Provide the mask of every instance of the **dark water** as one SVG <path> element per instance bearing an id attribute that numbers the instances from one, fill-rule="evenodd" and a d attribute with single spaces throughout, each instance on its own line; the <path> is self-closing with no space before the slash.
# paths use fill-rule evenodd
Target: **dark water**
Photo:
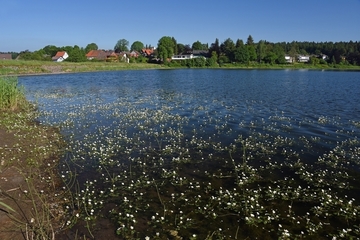
<path id="1" fill-rule="evenodd" d="M 111 210 L 116 236 L 126 238 L 162 235 L 169 237 L 176 230 L 180 236 L 205 238 L 209 236 L 229 238 L 254 236 L 261 238 L 312 236 L 327 238 L 333 236 L 357 236 L 359 219 L 356 215 L 359 208 L 359 185 L 360 87 L 360 76 L 358 72 L 316 71 L 295 70 L 151 70 L 87 73 L 22 77 L 18 80 L 25 88 L 28 99 L 37 102 L 42 113 L 40 119 L 43 123 L 60 125 L 69 143 L 69 153 L 63 160 L 81 165 L 79 180 L 85 190 L 94 185 L 96 199 L 101 199 L 101 206 L 93 209 L 100 214 L 111 205 L 117 205 Z M 346 206 L 341 203 L 351 201 L 352 205 L 343 213 Z M 94 216 L 84 210 L 83 218 Z M 125 197 L 131 200 L 131 208 L 127 201 L 120 201 Z M 338 216 L 331 220 L 327 219 L 328 214 Z M 139 193 L 147 194 L 147 200 L 143 199 Z M 129 213 L 130 217 L 125 217 L 119 213 Z M 288 205 L 293 206 L 293 210 L 285 209 Z M 83 194 L 90 198 L 92 194 Z"/>
<path id="2" fill-rule="evenodd" d="M 51 118 L 51 122 L 57 122 L 80 105 L 91 108 L 90 104 L 99 105 L 104 105 L 126 100 L 129 104 L 133 104 L 139 108 L 157 109 L 162 106 L 171 107 L 171 113 L 190 118 L 190 124 L 199 124 L 205 115 L 221 119 L 218 124 L 224 124 L 226 120 L 221 118 L 230 114 L 228 123 L 234 131 L 247 134 L 248 130 L 242 126 L 252 123 L 256 123 L 254 127 L 260 130 L 275 121 L 287 126 L 292 126 L 292 129 L 281 133 L 292 137 L 307 136 L 313 136 L 324 137 L 329 141 L 335 142 L 348 137 L 348 132 L 359 131 L 353 123 L 360 123 L 360 77 L 358 72 L 315 71 L 299 70 L 151 70 L 140 71 L 105 72 L 27 77 L 20 77 L 20 83 L 26 87 L 28 99 L 37 101 L 44 111 L 54 111 L 58 113 L 55 118 Z M 94 118 L 89 110 L 84 113 L 90 116 L 85 117 Z M 103 119 L 96 119 L 102 121 L 107 121 Z"/>

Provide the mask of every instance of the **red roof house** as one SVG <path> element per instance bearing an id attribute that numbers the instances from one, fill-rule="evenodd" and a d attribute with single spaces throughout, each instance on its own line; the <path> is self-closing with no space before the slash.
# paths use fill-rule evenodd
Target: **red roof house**
<path id="1" fill-rule="evenodd" d="M 61 62 L 68 58 L 70 56 L 66 53 L 68 52 L 63 51 L 59 51 L 59 53 L 58 51 L 54 57 L 52 57 L 52 60 L 55 62 Z"/>

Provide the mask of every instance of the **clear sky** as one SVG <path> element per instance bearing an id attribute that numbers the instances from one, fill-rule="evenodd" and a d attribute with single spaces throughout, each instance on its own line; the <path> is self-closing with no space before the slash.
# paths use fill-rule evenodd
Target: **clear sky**
<path id="1" fill-rule="evenodd" d="M 218 38 L 220 43 L 230 37 L 234 42 L 238 39 L 246 40 L 250 34 L 255 41 L 264 40 L 271 42 L 310 41 L 319 42 L 360 41 L 360 0 L 228 0 L 131 0 L 18 0 L 0 0 L 0 52 L 29 50 L 33 51 L 38 50 L 48 45 L 54 45 L 59 47 L 76 45 L 83 47 L 90 43 L 96 43 L 100 49 L 113 49 L 118 39 L 127 39 L 131 45 L 135 41 L 140 41 L 145 44 L 157 46 L 158 40 L 164 36 L 174 37 L 178 43 L 191 44 L 198 40 L 203 43 L 211 44 Z"/>

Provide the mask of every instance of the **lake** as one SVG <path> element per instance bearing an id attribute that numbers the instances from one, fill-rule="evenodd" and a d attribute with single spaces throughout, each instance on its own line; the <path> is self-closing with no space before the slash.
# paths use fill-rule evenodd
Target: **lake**
<path id="1" fill-rule="evenodd" d="M 109 229 L 117 237 L 125 239 L 139 238 L 162 239 L 181 237 L 185 239 L 243 239 L 248 237 L 262 239 L 312 237 L 316 239 L 338 237 L 359 237 L 360 183 L 360 103 L 360 76 L 358 72 L 291 70 L 260 70 L 182 69 L 178 70 L 141 70 L 33 76 L 19 77 L 19 83 L 25 86 L 27 98 L 37 103 L 41 114 L 39 120 L 44 124 L 60 126 L 63 134 L 69 145 L 59 168 L 60 173 L 73 193 L 76 204 L 68 202 L 70 226 L 99 221 L 105 219 L 111 222 Z M 101 230 L 96 228 L 88 236 L 94 234 L 101 237 Z M 76 182 L 76 188 L 70 182 Z"/>

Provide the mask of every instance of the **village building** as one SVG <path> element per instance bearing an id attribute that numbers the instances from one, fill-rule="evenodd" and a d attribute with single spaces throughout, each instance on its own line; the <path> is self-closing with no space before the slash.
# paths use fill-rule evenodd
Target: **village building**
<path id="1" fill-rule="evenodd" d="M 12 54 L 10 53 L 0 53 L 0 60 L 12 60 Z"/>
<path id="2" fill-rule="evenodd" d="M 54 57 L 52 57 L 52 61 L 57 62 L 61 62 L 68 58 L 69 56 L 66 51 L 59 51 L 59 53 L 58 51 Z"/>

